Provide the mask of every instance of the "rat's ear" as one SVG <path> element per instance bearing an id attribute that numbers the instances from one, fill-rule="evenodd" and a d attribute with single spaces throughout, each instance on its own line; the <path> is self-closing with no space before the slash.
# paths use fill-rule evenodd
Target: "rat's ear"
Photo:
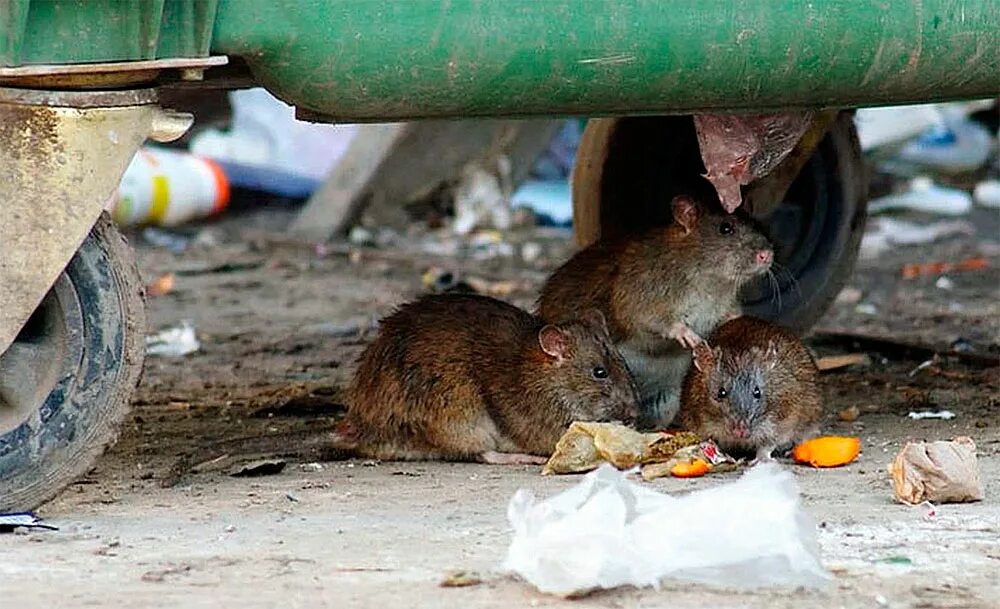
<path id="1" fill-rule="evenodd" d="M 700 371 L 704 373 L 710 372 L 718 356 L 719 349 L 713 350 L 706 341 L 702 341 L 695 346 L 693 350 L 693 365 Z"/>
<path id="2" fill-rule="evenodd" d="M 684 195 L 678 195 L 671 201 L 672 215 L 675 223 L 683 229 L 685 234 L 691 233 L 694 229 L 698 220 L 699 212 L 697 205 L 691 197 Z"/>
<path id="3" fill-rule="evenodd" d="M 608 335 L 608 331 L 606 319 L 604 315 L 599 309 L 593 308 L 586 309 L 579 318 L 586 324 Z"/>
<path id="4" fill-rule="evenodd" d="M 538 337 L 540 348 L 548 355 L 554 357 L 558 361 L 562 361 L 569 357 L 570 353 L 570 341 L 565 331 L 554 325 L 545 325 L 539 332 Z"/>

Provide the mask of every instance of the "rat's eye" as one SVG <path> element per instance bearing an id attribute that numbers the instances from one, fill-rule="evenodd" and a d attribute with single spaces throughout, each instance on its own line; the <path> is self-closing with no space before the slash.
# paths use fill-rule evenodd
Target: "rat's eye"
<path id="1" fill-rule="evenodd" d="M 724 388 L 720 388 L 718 392 L 718 399 L 722 400 L 726 398 L 728 394 L 727 390 Z"/>
<path id="2" fill-rule="evenodd" d="M 719 230 L 720 234 L 725 235 L 731 235 L 734 231 L 734 227 L 733 223 L 728 221 L 723 221 L 719 226 Z"/>
<path id="3" fill-rule="evenodd" d="M 608 371 L 605 367 L 601 366 L 595 366 L 592 371 L 593 378 L 598 379 L 606 379 L 609 375 Z"/>
<path id="4" fill-rule="evenodd" d="M 752 394 L 754 399 L 758 400 L 761 399 L 762 394 L 760 388 L 758 387 L 754 387 L 753 392 Z"/>

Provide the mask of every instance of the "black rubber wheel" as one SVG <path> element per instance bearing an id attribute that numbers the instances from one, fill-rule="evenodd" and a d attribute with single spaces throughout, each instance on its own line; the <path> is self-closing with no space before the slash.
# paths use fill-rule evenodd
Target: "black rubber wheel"
<path id="1" fill-rule="evenodd" d="M 841 113 L 787 193 L 784 202 L 763 223 L 776 248 L 778 291 L 765 282 L 749 287 L 744 298 L 744 311 L 776 322 L 802 333 L 817 322 L 849 278 L 856 260 L 866 217 L 868 180 L 851 113 Z M 599 235 L 619 235 L 670 222 L 667 200 L 684 191 L 714 198 L 710 184 L 700 176 L 706 172 L 700 158 L 692 117 L 688 116 L 632 117 L 591 121 L 583 137 L 574 176 L 574 226 L 579 244 L 586 245 Z"/>
<path id="2" fill-rule="evenodd" d="M 140 376 L 145 347 L 144 293 L 130 248 L 104 213 L 94 228 L 10 348 L 0 356 L 0 511 L 30 510 L 45 502 L 91 468 L 99 456 L 115 440 Z"/>

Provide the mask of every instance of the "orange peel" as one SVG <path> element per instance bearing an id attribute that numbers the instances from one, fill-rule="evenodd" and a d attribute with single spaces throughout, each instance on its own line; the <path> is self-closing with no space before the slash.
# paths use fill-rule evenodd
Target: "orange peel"
<path id="1" fill-rule="evenodd" d="M 671 476 L 682 478 L 689 478 L 705 476 L 711 469 L 710 464 L 701 459 L 695 459 L 689 462 L 683 462 L 675 464 L 670 470 Z"/>
<path id="2" fill-rule="evenodd" d="M 817 468 L 836 467 L 851 463 L 857 458 L 860 452 L 860 439 L 855 437 L 833 436 L 824 436 L 811 439 L 801 443 L 794 447 L 792 454 L 793 458 L 796 462 L 810 465 Z"/>

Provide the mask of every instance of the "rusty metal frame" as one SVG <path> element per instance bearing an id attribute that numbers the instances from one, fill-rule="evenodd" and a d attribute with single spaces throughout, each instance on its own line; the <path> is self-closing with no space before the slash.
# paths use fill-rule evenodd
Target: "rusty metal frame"
<path id="1" fill-rule="evenodd" d="M 177 139 L 191 126 L 192 116 L 161 109 L 154 89 L 93 92 L 46 91 L 0 88 L 0 287 L 0 353 L 4 352 L 47 293 L 110 201 L 131 158 L 148 136 L 161 142 Z"/>

